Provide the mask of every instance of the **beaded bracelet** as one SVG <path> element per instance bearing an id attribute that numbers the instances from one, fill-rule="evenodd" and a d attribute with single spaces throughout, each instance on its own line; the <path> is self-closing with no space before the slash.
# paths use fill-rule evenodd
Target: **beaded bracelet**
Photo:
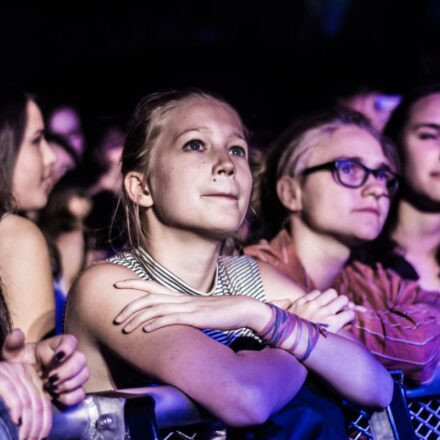
<path id="1" fill-rule="evenodd" d="M 272 310 L 272 315 L 270 320 L 261 333 L 261 337 L 268 345 L 280 348 L 284 341 L 288 339 L 294 331 L 296 327 L 298 327 L 293 344 L 287 351 L 294 355 L 299 361 L 303 362 L 308 358 L 318 342 L 319 335 L 326 337 L 327 329 L 326 331 L 327 324 L 315 323 L 302 319 L 296 315 L 291 313 L 272 304 L 266 303 Z M 307 331 L 308 338 L 306 350 L 301 356 L 295 352 L 300 343 L 303 330 L 303 326 Z"/>

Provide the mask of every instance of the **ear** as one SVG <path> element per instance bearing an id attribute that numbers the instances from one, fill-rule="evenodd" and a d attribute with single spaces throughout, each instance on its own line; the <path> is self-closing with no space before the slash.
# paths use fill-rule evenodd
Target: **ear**
<path id="1" fill-rule="evenodd" d="M 302 210 L 302 199 L 301 197 L 302 193 L 300 185 L 297 179 L 287 175 L 281 177 L 277 182 L 276 188 L 278 197 L 283 206 L 292 212 L 298 212 Z"/>
<path id="2" fill-rule="evenodd" d="M 139 172 L 134 171 L 130 171 L 124 178 L 124 187 L 127 194 L 132 201 L 137 204 L 143 207 L 147 208 L 153 206 L 153 200 L 149 189 L 147 184 L 145 183 L 143 174 Z"/>

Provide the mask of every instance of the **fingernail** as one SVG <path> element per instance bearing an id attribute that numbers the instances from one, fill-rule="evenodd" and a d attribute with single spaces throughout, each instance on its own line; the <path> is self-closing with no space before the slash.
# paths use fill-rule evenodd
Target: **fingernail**
<path id="1" fill-rule="evenodd" d="M 18 420 L 17 425 L 18 426 L 20 427 L 22 424 L 22 417 L 20 416 Z"/>
<path id="2" fill-rule="evenodd" d="M 59 385 L 55 384 L 52 384 L 52 383 L 47 385 L 47 388 L 49 392 L 53 393 L 57 391 L 57 386 Z"/>
<path id="3" fill-rule="evenodd" d="M 130 325 L 128 325 L 124 327 L 123 330 L 126 334 L 127 333 L 131 331 L 133 327 Z"/>
<path id="4" fill-rule="evenodd" d="M 65 356 L 65 355 L 64 351 L 60 351 L 55 354 L 55 358 L 58 363 L 62 361 L 62 360 Z"/>
<path id="5" fill-rule="evenodd" d="M 48 377 L 48 382 L 49 380 L 50 384 L 53 384 L 59 380 L 59 378 L 58 374 L 54 374 Z"/>
<path id="6" fill-rule="evenodd" d="M 123 320 L 121 316 L 117 316 L 114 320 L 115 325 L 116 324 L 120 324 Z"/>

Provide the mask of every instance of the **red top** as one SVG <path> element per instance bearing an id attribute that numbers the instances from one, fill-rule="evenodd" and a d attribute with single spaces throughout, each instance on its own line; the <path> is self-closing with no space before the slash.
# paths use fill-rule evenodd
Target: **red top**
<path id="1" fill-rule="evenodd" d="M 356 318 L 351 330 L 388 369 L 402 369 L 406 378 L 419 383 L 428 381 L 434 376 L 436 367 L 440 359 L 440 292 L 431 292 L 422 290 L 417 282 L 405 280 L 391 270 L 385 270 L 379 263 L 373 268 L 359 262 L 354 262 L 347 265 L 338 276 L 333 286 L 338 292 L 347 296 L 353 303 L 367 307 L 367 312 L 356 312 Z M 272 265 L 307 291 L 313 290 L 315 286 L 302 265 L 295 251 L 291 237 L 286 230 L 282 230 L 270 243 L 264 240 L 255 245 L 245 248 L 245 254 Z"/>

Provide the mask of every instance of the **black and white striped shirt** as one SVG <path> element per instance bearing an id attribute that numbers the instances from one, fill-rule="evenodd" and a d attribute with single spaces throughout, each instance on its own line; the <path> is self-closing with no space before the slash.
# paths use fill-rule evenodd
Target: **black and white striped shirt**
<path id="1" fill-rule="evenodd" d="M 112 257 L 108 261 L 112 263 L 121 265 L 131 270 L 143 280 L 151 279 L 172 290 L 196 296 L 246 295 L 266 302 L 265 294 L 258 266 L 253 258 L 246 256 L 219 256 L 217 263 L 215 281 L 212 288 L 209 292 L 201 292 L 191 287 L 156 261 L 142 248 L 134 252 L 125 252 Z M 205 334 L 225 345 L 230 345 L 237 337 L 250 337 L 260 340 L 249 328 L 239 328 L 241 329 L 224 331 L 209 329 L 202 330 Z"/>

